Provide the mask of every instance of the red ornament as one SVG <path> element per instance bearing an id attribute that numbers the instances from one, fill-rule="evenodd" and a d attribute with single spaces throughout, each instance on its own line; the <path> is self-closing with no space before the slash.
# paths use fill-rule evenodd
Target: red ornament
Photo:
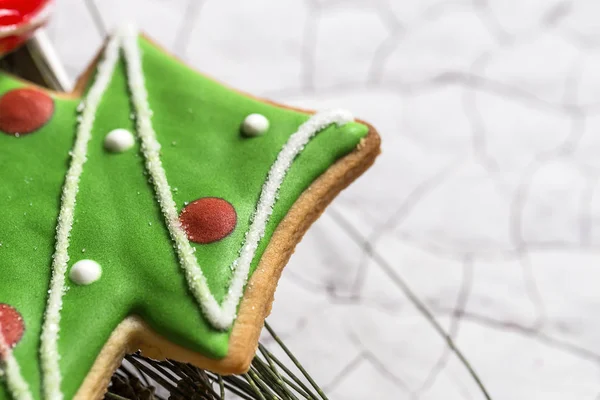
<path id="1" fill-rule="evenodd" d="M 30 38 L 35 30 L 44 24 L 48 18 L 51 0 L 0 0 L 0 53 L 6 53 L 15 49 L 24 42 Z"/>
<path id="2" fill-rule="evenodd" d="M 52 98 L 47 94 L 41 91 L 33 89 L 26 88 L 24 89 L 15 89 L 5 93 L 0 99 L 0 130 L 8 134 L 17 136 L 33 132 L 39 129 L 49 121 L 54 111 L 54 103 Z"/>
<path id="3" fill-rule="evenodd" d="M 20 341 L 23 335 L 25 328 L 22 316 L 16 309 L 6 304 L 0 303 L 0 331 L 4 340 L 4 342 L 11 350 Z M 0 358 L 3 352 L 0 346 Z"/>
<path id="4" fill-rule="evenodd" d="M 211 243 L 222 239 L 229 235 L 235 228 L 237 221 L 237 215 L 234 207 L 227 201 L 223 199 L 214 197 L 205 197 L 192 202 L 183 209 L 180 215 L 180 220 L 185 231 L 190 241 L 201 244 Z"/>

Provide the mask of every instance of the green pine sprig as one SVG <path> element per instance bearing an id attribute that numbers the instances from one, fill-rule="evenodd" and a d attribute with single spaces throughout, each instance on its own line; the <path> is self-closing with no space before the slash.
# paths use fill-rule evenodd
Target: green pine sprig
<path id="1" fill-rule="evenodd" d="M 207 371 L 202 370 L 192 365 L 171 360 L 159 361 L 144 357 L 139 353 L 126 355 L 123 363 L 113 376 L 105 400 L 219 400 L 234 399 L 233 395 L 244 400 L 328 400 L 323 391 L 269 325 L 265 322 L 265 328 L 291 361 L 288 365 L 260 343 L 248 373 L 235 376 L 223 376 Z M 164 398 L 163 392 L 168 393 L 168 397 Z"/>

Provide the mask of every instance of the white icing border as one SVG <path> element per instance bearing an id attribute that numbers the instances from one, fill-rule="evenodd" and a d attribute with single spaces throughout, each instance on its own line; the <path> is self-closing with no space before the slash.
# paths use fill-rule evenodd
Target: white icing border
<path id="1" fill-rule="evenodd" d="M 176 205 L 160 157 L 160 146 L 151 122 L 152 113 L 148 101 L 148 95 L 145 85 L 137 32 L 133 29 L 128 29 L 122 43 L 127 65 L 128 80 L 135 110 L 142 151 L 146 160 L 146 166 L 154 184 L 157 198 L 165 218 L 168 229 L 174 242 L 191 291 L 202 308 L 205 316 L 216 329 L 228 329 L 233 323 L 237 314 L 237 307 L 243 294 L 243 290 L 248 278 L 250 267 L 260 240 L 263 236 L 279 189 L 288 170 L 295 158 L 315 134 L 334 123 L 341 125 L 353 120 L 352 114 L 342 110 L 335 110 L 316 114 L 299 127 L 298 131 L 291 136 L 279 154 L 268 175 L 267 180 L 263 187 L 252 223 L 248 231 L 238 259 L 233 262 L 233 274 L 228 291 L 221 306 L 210 291 L 205 277 L 198 263 L 195 253 L 180 222 Z"/>
<path id="2" fill-rule="evenodd" d="M 26 382 L 21 374 L 19 365 L 9 345 L 6 343 L 5 338 L 2 332 L 2 325 L 0 322 L 0 351 L 4 354 L 3 358 L 0 358 L 0 363 L 2 366 L 2 370 L 5 374 L 9 393 L 16 400 L 33 400 L 33 397 L 27 382 Z"/>
<path id="3" fill-rule="evenodd" d="M 58 349 L 58 343 L 62 304 L 62 298 L 66 290 L 65 279 L 69 258 L 68 251 L 70 235 L 74 218 L 74 212 L 79 183 L 87 157 L 87 152 L 97 108 L 112 77 L 115 66 L 119 58 L 119 48 L 120 36 L 115 36 L 107 43 L 103 60 L 98 64 L 96 78 L 82 104 L 83 109 L 79 119 L 79 124 L 73 149 L 71 153 L 71 163 L 67 172 L 63 189 L 57 227 L 55 251 L 52 266 L 52 275 L 45 317 L 42 328 L 40 352 L 44 398 L 48 400 L 63 400 L 63 395 L 61 389 L 60 355 Z"/>
<path id="4" fill-rule="evenodd" d="M 44 398 L 51 400 L 62 400 L 60 362 L 58 347 L 62 302 L 66 288 L 65 281 L 69 258 L 68 250 L 79 183 L 87 155 L 87 150 L 98 106 L 112 77 L 115 66 L 119 58 L 119 47 L 124 51 L 131 98 L 136 114 L 138 133 L 147 169 L 153 179 L 156 195 L 191 290 L 210 323 L 218 329 L 227 329 L 233 324 L 258 244 L 263 236 L 281 185 L 290 166 L 312 137 L 333 123 L 340 125 L 353 121 L 352 114 L 342 110 L 335 110 L 316 114 L 303 124 L 290 138 L 278 155 L 263 186 L 254 216 L 238 258 L 233 264 L 233 274 L 229 289 L 221 306 L 210 291 L 205 277 L 195 257 L 195 253 L 180 222 L 177 208 L 160 159 L 160 146 L 151 122 L 152 112 L 149 106 L 143 71 L 137 31 L 129 26 L 110 39 L 106 47 L 103 59 L 98 65 L 95 80 L 83 102 L 71 161 L 63 189 L 57 227 L 56 242 L 48 301 L 42 330 L 40 350 Z M 17 361 L 12 357 L 7 360 L 8 386 L 18 391 L 27 386 L 20 376 Z"/>

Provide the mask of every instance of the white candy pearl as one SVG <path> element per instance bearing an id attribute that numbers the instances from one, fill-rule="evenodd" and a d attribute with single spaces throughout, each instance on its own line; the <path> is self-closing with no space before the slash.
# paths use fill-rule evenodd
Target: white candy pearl
<path id="1" fill-rule="evenodd" d="M 269 120 L 263 115 L 254 113 L 247 116 L 244 120 L 242 126 L 242 132 L 247 136 L 254 137 L 263 135 L 269 128 Z"/>
<path id="2" fill-rule="evenodd" d="M 130 149 L 135 143 L 135 139 L 132 133 L 125 129 L 116 129 L 108 133 L 104 141 L 104 148 L 112 152 L 123 152 Z"/>
<path id="3" fill-rule="evenodd" d="M 97 281 L 101 277 L 102 273 L 102 269 L 100 265 L 95 261 L 86 259 L 87 260 L 81 260 L 75 263 L 72 267 L 69 274 L 70 279 L 77 285 L 88 285 Z"/>

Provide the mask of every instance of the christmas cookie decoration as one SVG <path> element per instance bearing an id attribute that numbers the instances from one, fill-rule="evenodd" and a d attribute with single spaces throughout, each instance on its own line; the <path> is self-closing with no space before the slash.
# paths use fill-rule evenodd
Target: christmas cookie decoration
<path id="1" fill-rule="evenodd" d="M 242 131 L 244 135 L 251 137 L 261 136 L 268 130 L 269 126 L 269 122 L 267 118 L 263 115 L 254 113 L 247 116 L 244 120 L 242 124 Z"/>
<path id="2" fill-rule="evenodd" d="M 68 97 L 42 92 L 53 100 L 53 115 L 24 141 L 0 134 L 0 185 L 2 240 L 0 255 L 0 302 L 20 311 L 26 330 L 14 349 L 6 344 L 1 367 L 6 378 L 0 388 L 0 399 L 100 399 L 124 352 L 134 346 L 150 357 L 179 359 L 221 373 L 245 372 L 255 352 L 260 331 L 273 299 L 278 278 L 300 237 L 336 194 L 369 167 L 379 152 L 379 139 L 374 129 L 341 110 L 311 113 L 280 106 L 236 92 L 193 71 L 129 29 L 108 40 L 101 62 L 90 70 L 93 81 L 77 86 L 88 90 Z M 268 133 L 254 139 L 240 138 L 240 125 L 251 113 L 263 116 L 268 122 Z M 116 131 L 129 133 L 135 147 L 120 155 L 112 154 L 106 138 Z M 6 75 L 0 75 L 0 97 L 14 90 L 36 90 Z M 11 340 L 0 318 L 0 344 Z"/>
<path id="3" fill-rule="evenodd" d="M 195 243 L 204 244 L 211 243 L 222 239 L 229 235 L 235 228 L 237 220 L 237 215 L 233 206 L 224 199 L 212 197 L 205 197 L 197 200 L 187 205 L 182 211 L 180 215 L 180 220 L 189 240 Z"/>
<path id="4" fill-rule="evenodd" d="M 116 129 L 109 132 L 105 138 L 104 142 L 104 146 L 108 151 L 116 153 L 120 153 L 128 150 L 133 147 L 135 143 L 135 139 L 132 133 L 125 129 Z"/>
<path id="5" fill-rule="evenodd" d="M 34 31 L 45 23 L 49 17 L 52 1 L 48 0 L 0 0 L 0 55 L 13 50 L 30 38 Z"/>
<path id="6" fill-rule="evenodd" d="M 46 124 L 51 118 L 54 111 L 54 104 L 52 98 L 47 94 L 39 90 L 27 88 L 15 89 L 4 93 L 0 99 L 0 130 L 7 134 L 18 136 L 34 132 Z"/>
<path id="7" fill-rule="evenodd" d="M 89 285 L 99 280 L 102 274 L 102 268 L 96 261 L 84 259 L 76 262 L 72 267 L 69 273 L 69 277 L 75 284 L 80 285 Z"/>
<path id="8" fill-rule="evenodd" d="M 3 368 L 2 372 L 5 378 L 9 391 L 15 399 L 29 400 L 33 399 L 28 384 L 22 377 L 19 364 L 14 355 L 12 350 L 21 339 L 25 329 L 22 317 L 19 312 L 9 305 L 5 304 L 0 304 L 0 364 Z"/>
<path id="9" fill-rule="evenodd" d="M 2 359 L 4 354 L 3 347 L 6 347 L 12 349 L 21 339 L 25 329 L 22 317 L 19 312 L 12 307 L 6 304 L 0 304 L 0 318 L 1 336 L 3 337 L 3 341 L 0 347 L 0 359 Z"/>

